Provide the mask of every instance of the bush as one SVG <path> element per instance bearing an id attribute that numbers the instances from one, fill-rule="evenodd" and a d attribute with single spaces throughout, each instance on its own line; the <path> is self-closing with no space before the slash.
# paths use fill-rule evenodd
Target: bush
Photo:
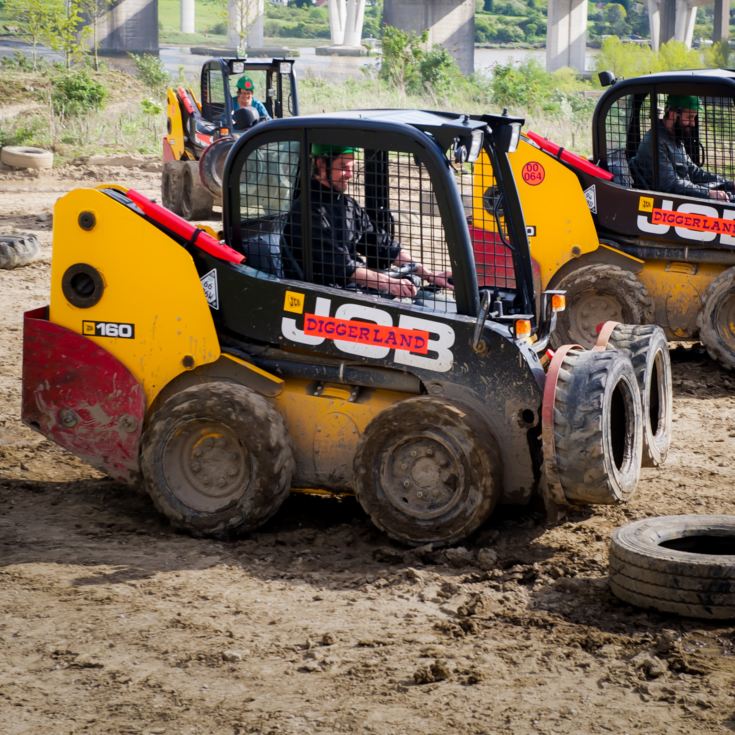
<path id="1" fill-rule="evenodd" d="M 170 77 L 159 57 L 152 54 L 131 54 L 130 55 L 135 64 L 138 76 L 149 89 L 158 95 L 163 96 L 170 81 Z"/>
<path id="2" fill-rule="evenodd" d="M 91 77 L 85 69 L 67 72 L 53 79 L 52 84 L 51 98 L 52 108 L 56 114 L 66 117 L 72 117 L 79 116 L 85 113 L 98 110 L 102 108 L 108 95 L 108 90 L 100 83 Z"/>

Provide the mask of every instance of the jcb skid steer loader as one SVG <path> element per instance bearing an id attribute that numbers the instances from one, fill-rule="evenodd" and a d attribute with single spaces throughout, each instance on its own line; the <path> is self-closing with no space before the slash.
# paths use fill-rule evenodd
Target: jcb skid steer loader
<path id="1" fill-rule="evenodd" d="M 508 156 L 517 143 L 522 120 L 499 115 L 474 116 L 410 110 L 381 110 L 275 120 L 251 129 L 232 144 L 224 174 L 224 233 L 221 241 L 124 186 L 74 190 L 59 200 L 55 209 L 50 305 L 25 315 L 23 421 L 120 481 L 143 484 L 158 508 L 177 527 L 195 535 L 226 536 L 254 530 L 274 515 L 292 488 L 354 493 L 373 522 L 395 540 L 409 544 L 453 544 L 478 529 L 498 503 L 526 503 L 536 494 L 553 503 L 614 503 L 627 500 L 637 486 L 644 443 L 667 449 L 670 427 L 650 425 L 650 403 L 671 401 L 657 392 L 659 372 L 670 369 L 660 330 L 648 328 L 644 361 L 633 368 L 630 349 L 612 349 L 609 337 L 632 329 L 612 322 L 602 329 L 595 350 L 565 344 L 552 357 L 546 346 L 564 295 L 541 293 L 537 313 L 526 230 Z M 342 235 L 336 228 L 324 236 L 325 207 L 345 205 L 344 191 L 321 191 L 315 175 L 330 168 L 333 183 L 340 172 L 331 150 L 351 151 L 350 216 L 362 219 L 362 237 L 351 252 L 355 267 L 370 267 L 389 278 L 412 278 L 404 299 L 369 289 L 324 271 L 329 249 Z M 412 255 L 399 269 L 389 269 L 400 253 Z M 452 271 L 449 288 L 435 275 Z"/>

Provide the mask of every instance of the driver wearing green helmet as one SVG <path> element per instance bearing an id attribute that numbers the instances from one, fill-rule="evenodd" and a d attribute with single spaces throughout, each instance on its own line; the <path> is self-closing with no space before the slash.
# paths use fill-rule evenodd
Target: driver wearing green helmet
<path id="1" fill-rule="evenodd" d="M 417 288 L 410 279 L 391 277 L 386 271 L 390 266 L 413 265 L 415 274 L 438 287 L 450 287 L 450 272 L 434 273 L 415 261 L 409 253 L 369 216 L 368 212 L 352 197 L 345 193 L 354 174 L 356 147 L 325 145 L 312 145 L 313 170 L 310 189 L 312 267 L 314 282 L 327 286 L 368 288 L 399 298 L 416 296 Z M 303 233 L 301 225 L 301 201 L 299 197 L 293 204 L 284 232 L 284 238 L 289 247 L 294 262 L 286 270 L 286 277 L 303 278 Z"/>
<path id="2" fill-rule="evenodd" d="M 675 194 L 729 201 L 728 191 L 733 191 L 733 183 L 696 165 L 686 151 L 685 140 L 691 137 L 696 128 L 700 102 L 698 96 L 669 94 L 667 98 L 663 119 L 658 121 L 656 128 L 648 131 L 641 141 L 636 154 L 630 161 L 631 170 L 637 180 L 637 184 L 643 188 L 654 189 Z M 654 173 L 654 147 L 657 141 L 658 179 L 656 184 Z"/>
<path id="3" fill-rule="evenodd" d="M 247 76 L 243 76 L 237 82 L 237 94 L 234 100 L 234 109 L 247 108 L 253 108 L 258 114 L 258 119 L 271 119 L 264 105 L 254 97 L 255 85 L 252 79 Z"/>

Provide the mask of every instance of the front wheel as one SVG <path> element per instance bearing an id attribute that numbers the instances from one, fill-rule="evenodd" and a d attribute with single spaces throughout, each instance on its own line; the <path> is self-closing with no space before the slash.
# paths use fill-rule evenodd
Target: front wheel
<path id="1" fill-rule="evenodd" d="M 568 343 L 581 345 L 590 349 L 595 344 L 598 325 L 610 321 L 632 324 L 644 324 L 653 322 L 653 302 L 645 287 L 634 274 L 617 266 L 604 264 L 593 264 L 580 267 L 564 276 L 554 285 L 555 289 L 566 290 L 567 309 L 559 314 L 556 329 L 552 335 L 552 342 L 555 347 Z"/>
<path id="2" fill-rule="evenodd" d="M 501 470 L 497 447 L 486 426 L 470 412 L 444 400 L 424 396 L 405 400 L 386 409 L 369 424 L 359 444 L 354 461 L 356 494 L 359 502 L 375 524 L 395 540 L 412 545 L 429 543 L 450 544 L 470 535 L 490 516 L 500 494 Z"/>
<path id="3" fill-rule="evenodd" d="M 700 337 L 710 356 L 725 367 L 731 369 L 735 369 L 735 267 L 731 267 L 720 274 L 709 286 L 704 297 L 704 304 L 698 318 Z"/>
<path id="4" fill-rule="evenodd" d="M 267 521 L 279 508 L 289 493 L 294 461 L 285 426 L 280 415 L 265 398 L 240 385 L 224 382 L 210 382 L 189 387 L 167 399 L 154 413 L 143 435 L 141 459 L 141 467 L 146 488 L 156 507 L 169 519 L 173 526 L 197 536 L 220 537 L 253 530 Z"/>

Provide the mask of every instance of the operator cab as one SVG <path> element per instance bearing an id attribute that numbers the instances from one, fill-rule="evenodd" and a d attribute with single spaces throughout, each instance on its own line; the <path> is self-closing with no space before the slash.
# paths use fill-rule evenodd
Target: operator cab
<path id="1" fill-rule="evenodd" d="M 231 155 L 225 178 L 230 184 L 224 200 L 225 241 L 246 254 L 246 263 L 260 277 L 300 281 L 331 290 L 337 288 L 370 298 L 391 298 L 388 294 L 325 276 L 323 245 L 307 235 L 295 238 L 292 232 L 314 233 L 318 228 L 313 178 L 315 163 L 313 151 L 328 146 L 348 146 L 354 150 L 354 166 L 346 190 L 372 223 L 358 250 L 369 267 L 389 273 L 391 277 L 412 279 L 417 289 L 415 297 L 400 299 L 412 307 L 439 312 L 477 315 L 482 295 L 498 317 L 535 313 L 526 230 L 505 153 L 516 145 L 522 120 L 504 116 L 473 116 L 405 110 L 374 110 L 315 116 L 295 121 L 274 121 L 245 135 Z M 418 277 L 411 267 L 391 268 L 391 259 L 377 253 L 378 242 L 394 242 L 432 273 L 452 273 L 451 287 L 439 287 Z"/>

